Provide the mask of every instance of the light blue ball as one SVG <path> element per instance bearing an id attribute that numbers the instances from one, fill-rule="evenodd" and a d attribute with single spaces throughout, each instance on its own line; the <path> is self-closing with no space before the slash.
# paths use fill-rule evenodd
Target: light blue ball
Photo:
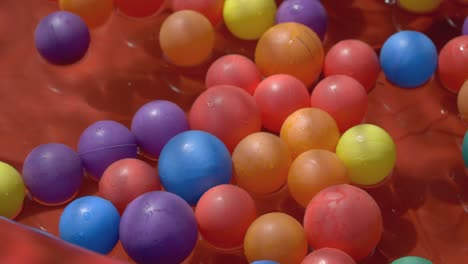
<path id="1" fill-rule="evenodd" d="M 95 196 L 85 196 L 75 200 L 66 206 L 60 218 L 59 227 L 59 234 L 62 239 L 68 242 L 95 252 L 103 254 L 109 253 L 115 246 L 119 239 L 119 232 L 120 216 L 118 211 L 111 202 L 102 198 Z"/>
<path id="2" fill-rule="evenodd" d="M 468 167 L 468 130 L 465 134 L 462 144 L 462 156 L 466 167 Z"/>
<path id="3" fill-rule="evenodd" d="M 250 264 L 280 264 L 279 262 L 267 260 L 257 260 L 259 261 L 255 261 Z"/>
<path id="4" fill-rule="evenodd" d="M 422 33 L 415 31 L 401 31 L 390 36 L 382 46 L 380 54 L 380 62 L 382 70 L 389 81 L 402 88 L 414 88 L 423 85 L 432 77 L 436 70 L 438 63 L 438 52 L 432 40 Z"/>
<path id="5" fill-rule="evenodd" d="M 408 256 L 397 259 L 390 264 L 432 264 L 432 262 L 426 259 L 420 257 L 414 256 Z"/>
<path id="6" fill-rule="evenodd" d="M 208 190 L 215 186 L 229 183 L 232 176 L 232 161 L 229 151 L 222 141 L 213 135 L 206 132 L 194 130 L 190 130 L 179 134 L 169 140 L 162 150 L 159 159 L 158 166 L 158 170 L 161 183 L 166 191 L 173 193 L 179 196 L 192 206 L 196 205 L 201 196 Z"/>

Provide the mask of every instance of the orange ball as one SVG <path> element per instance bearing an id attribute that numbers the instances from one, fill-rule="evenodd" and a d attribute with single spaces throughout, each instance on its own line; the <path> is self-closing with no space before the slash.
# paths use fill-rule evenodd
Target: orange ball
<path id="1" fill-rule="evenodd" d="M 266 31 L 258 41 L 255 52 L 255 61 L 262 73 L 266 76 L 283 73 L 291 75 L 301 80 L 307 86 L 312 85 L 318 78 L 322 70 L 324 59 L 324 50 L 320 39 L 315 32 L 305 25 L 293 22 L 279 23 Z"/>
<path id="2" fill-rule="evenodd" d="M 316 194 L 322 190 L 330 186 L 340 184 L 350 183 L 346 167 L 336 154 L 327 150 L 316 149 L 304 152 L 295 159 L 291 165 L 288 176 L 288 184 L 289 190 L 293 198 L 301 205 L 305 208 Z"/>
<path id="3" fill-rule="evenodd" d="M 462 86 L 457 96 L 457 104 L 460 117 L 466 121 L 468 120 L 468 80 L 466 80 Z"/>
<path id="4" fill-rule="evenodd" d="M 305 232 L 301 224 L 295 219 L 287 214 L 275 212 L 263 215 L 256 219 L 249 228 L 245 236 L 244 243 L 244 252 L 249 262 L 260 260 L 269 260 L 278 262 L 282 264 L 296 264 L 301 262 L 307 254 L 308 246 Z"/>
<path id="5" fill-rule="evenodd" d="M 222 18 L 223 8 L 224 4 L 224 0 L 171 0 L 171 7 L 173 11 L 187 10 L 191 10 L 199 12 L 207 17 L 211 22 L 215 26 L 221 22 Z"/>
<path id="6" fill-rule="evenodd" d="M 275 192 L 285 185 L 287 180 L 288 171 L 292 161 L 290 153 L 286 144 L 276 135 L 264 132 L 258 132 L 250 135 L 241 140 L 232 154 L 234 169 L 235 180 L 239 186 L 252 193 L 261 194 L 266 194 Z"/>
<path id="7" fill-rule="evenodd" d="M 281 127 L 280 136 L 288 146 L 294 158 L 306 151 L 313 149 L 324 149 L 334 152 L 337 144 L 340 137 L 340 133 L 336 121 L 326 112 L 317 108 L 302 108 L 289 115 Z"/>
<path id="8" fill-rule="evenodd" d="M 198 224 L 200 233 L 207 242 L 218 248 L 230 249 L 242 246 L 245 234 L 248 228 L 255 219 L 257 215 L 255 203 L 253 199 L 245 190 L 233 185 L 223 184 L 212 188 L 203 194 L 196 206 L 195 210 L 195 214 Z"/>
<path id="9" fill-rule="evenodd" d="M 104 24 L 108 20 L 112 13 L 114 7 L 113 0 L 59 0 L 59 6 L 61 10 L 70 12 L 76 14 L 82 18 L 90 28 L 95 28 L 100 26 Z"/>
<path id="10" fill-rule="evenodd" d="M 196 66 L 208 60 L 212 53 L 215 41 L 215 36 L 214 29 L 210 21 L 203 15 L 195 11 L 189 10 L 182 10 L 174 13 L 167 17 L 161 26 L 159 38 L 161 49 L 170 62 L 179 66 Z"/>

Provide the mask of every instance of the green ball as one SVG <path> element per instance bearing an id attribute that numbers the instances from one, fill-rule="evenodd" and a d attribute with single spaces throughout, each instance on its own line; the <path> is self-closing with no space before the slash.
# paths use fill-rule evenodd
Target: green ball
<path id="1" fill-rule="evenodd" d="M 403 257 L 396 260 L 391 263 L 392 264 L 432 264 L 432 262 L 426 259 L 420 257 L 414 256 L 406 256 L 408 257 Z"/>

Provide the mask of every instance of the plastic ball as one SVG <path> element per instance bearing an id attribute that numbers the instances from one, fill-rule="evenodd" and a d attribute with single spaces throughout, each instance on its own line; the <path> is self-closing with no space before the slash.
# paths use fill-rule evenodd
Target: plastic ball
<path id="1" fill-rule="evenodd" d="M 343 132 L 352 127 L 361 123 L 366 115 L 368 107 L 368 97 L 365 88 L 356 80 L 351 77 L 344 75 L 331 75 L 321 80 L 314 88 L 311 95 L 311 107 L 319 108 L 330 114 L 336 122 L 340 131 Z"/>
<path id="2" fill-rule="evenodd" d="M 16 217 L 20 213 L 22 209 L 25 195 L 25 186 L 22 178 L 18 171 L 10 165 L 4 162 L 0 162 L 0 217 L 4 217 L 12 219 Z"/>
<path id="3" fill-rule="evenodd" d="M 317 108 L 302 108 L 289 115 L 283 124 L 280 133 L 280 137 L 288 146 L 292 154 L 293 158 L 295 158 L 304 152 L 313 149 L 324 149 L 334 152 L 339 139 L 340 139 L 340 133 L 335 120 L 326 112 Z"/>
<path id="4" fill-rule="evenodd" d="M 380 61 L 381 67 L 388 80 L 402 88 L 414 88 L 422 85 L 428 81 L 433 75 L 437 67 L 438 55 L 437 50 L 432 40 L 422 33 L 415 31 L 401 31 L 394 34 L 387 39 L 383 45 L 380 52 Z"/>
<path id="5" fill-rule="evenodd" d="M 153 15 L 159 11 L 163 6 L 166 0 L 115 0 L 115 5 L 121 12 L 127 16 L 131 17 L 140 18 L 147 17 Z"/>
<path id="6" fill-rule="evenodd" d="M 468 80 L 468 36 L 463 35 L 455 38 L 446 43 L 439 53 L 438 70 L 439 76 L 441 81 L 445 88 L 455 93 L 458 93 L 461 87 L 466 80 Z"/>
<path id="7" fill-rule="evenodd" d="M 95 28 L 100 26 L 106 23 L 110 17 L 113 11 L 114 5 L 112 0 L 59 0 L 59 5 L 60 9 L 66 11 L 79 15 L 86 23 L 90 28 Z"/>
<path id="8" fill-rule="evenodd" d="M 255 89 L 262 79 L 262 75 L 254 62 L 247 57 L 236 54 L 230 54 L 221 57 L 211 64 L 207 72 L 205 83 L 207 88 L 219 85 L 232 85 L 243 89 L 250 94 L 253 94 Z"/>
<path id="9" fill-rule="evenodd" d="M 223 11 L 224 22 L 230 32 L 239 39 L 248 40 L 256 40 L 260 38 L 264 32 L 274 25 L 275 21 L 275 15 L 277 10 L 277 6 L 275 0 L 258 0 L 254 1 L 248 0 L 225 0 Z"/>
<path id="10" fill-rule="evenodd" d="M 311 29 L 318 35 L 321 40 L 323 40 L 327 31 L 328 21 L 327 12 L 323 5 L 320 1 L 302 0 L 289 0 L 287 1 L 283 1 L 279 7 L 276 14 L 276 23 L 295 22 L 306 25 Z"/>
<path id="11" fill-rule="evenodd" d="M 324 59 L 324 50 L 320 39 L 315 32 L 306 26 L 295 22 L 288 22 L 275 25 L 265 32 L 259 40 L 256 47 L 255 54 L 255 62 L 264 76 L 269 76 L 282 73 L 291 75 L 301 80 L 307 87 L 315 82 L 321 73 Z"/>
<path id="12" fill-rule="evenodd" d="M 196 11 L 202 14 L 207 17 L 214 26 L 218 25 L 222 21 L 223 12 L 224 0 L 171 0 L 171 6 L 172 10 L 176 12 L 182 10 L 191 10 Z"/>
<path id="13" fill-rule="evenodd" d="M 308 249 L 306 236 L 303 228 L 297 220 L 287 214 L 275 212 L 263 215 L 256 219 L 251 225 L 248 230 L 244 240 L 244 253 L 249 262 L 266 259 L 278 262 L 282 264 L 289 264 L 300 263 L 306 255 Z"/>
<path id="14" fill-rule="evenodd" d="M 464 21 L 462 28 L 462 35 L 468 35 L 468 16 L 467 16 Z"/>
<path id="15" fill-rule="evenodd" d="M 345 184 L 328 187 L 317 194 L 307 206 L 304 218 L 303 224 L 308 240 L 309 246 L 315 249 L 328 248 L 334 248 L 344 251 L 356 261 L 361 261 L 366 257 L 374 250 L 381 238 L 383 228 L 382 215 L 379 207 L 373 198 L 366 192 L 360 188 Z"/>
<path id="16" fill-rule="evenodd" d="M 136 198 L 141 195 L 148 192 L 159 190 L 160 188 L 159 178 L 155 169 L 145 162 L 137 159 L 122 159 L 112 164 L 106 169 L 99 182 L 99 195 L 104 198 L 112 202 L 119 212 L 123 213 L 127 205 Z"/>
<path id="17" fill-rule="evenodd" d="M 466 134 L 465 132 L 464 138 L 462 144 L 462 156 L 466 167 L 468 167 L 468 131 Z"/>
<path id="18" fill-rule="evenodd" d="M 409 12 L 417 14 L 423 14 L 430 13 L 434 11 L 439 7 L 443 0 L 397 0 L 397 3 L 399 7 Z"/>
<path id="19" fill-rule="evenodd" d="M 78 15 L 65 11 L 57 11 L 43 18 L 37 26 L 34 33 L 35 43 L 36 48 L 40 55 L 49 63 L 59 65 L 68 65 L 73 64 L 81 60 L 87 52 L 90 44 L 90 35 L 89 30 L 86 24 Z"/>
<path id="20" fill-rule="evenodd" d="M 120 239 L 124 249 L 129 256 L 136 262 L 141 264 L 164 263 L 180 263 L 189 256 L 196 244 L 198 236 L 197 223 L 193 212 L 191 208 L 184 200 L 177 196 L 168 192 L 156 191 L 143 194 L 130 203 L 123 214 L 120 225 Z"/>
<path id="21" fill-rule="evenodd" d="M 77 153 L 66 145 L 54 143 L 40 145 L 29 153 L 24 162 L 22 173 L 25 184 L 34 200 L 46 205 L 58 205 L 66 203 L 75 197 L 78 192 L 83 180 L 84 172 L 82 162 Z"/>
<path id="22" fill-rule="evenodd" d="M 393 261 L 391 264 L 432 264 L 432 262 L 426 259 L 416 256 L 406 256 Z"/>
<path id="23" fill-rule="evenodd" d="M 161 26 L 159 36 L 159 43 L 164 54 L 170 62 L 178 66 L 188 67 L 198 65 L 203 63 L 209 59 L 213 50 L 215 42 L 215 35 L 213 26 L 207 18 L 198 12 L 190 10 L 183 10 L 172 13 L 169 17 L 166 18 Z M 177 35 L 173 33 L 177 31 Z"/>
<path id="24" fill-rule="evenodd" d="M 360 82 L 366 90 L 368 92 L 374 87 L 381 69 L 378 56 L 372 47 L 363 41 L 354 39 L 349 39 L 347 40 L 343 40 L 335 44 L 327 53 L 325 57 L 323 73 L 325 77 L 333 75 L 343 74 L 351 77 Z"/>
<path id="25" fill-rule="evenodd" d="M 266 78 L 257 87 L 254 93 L 254 97 L 262 115 L 262 123 L 264 128 L 274 132 L 279 132 L 283 123 L 289 115 L 295 111 L 306 107 L 310 107 L 309 93 L 306 86 L 298 79 L 290 75 L 284 74 L 277 74 Z"/>
<path id="26" fill-rule="evenodd" d="M 468 79 L 461 87 L 461 88 L 457 96 L 457 105 L 460 116 L 460 117 L 466 121 L 468 120 Z"/>
<path id="27" fill-rule="evenodd" d="M 200 233 L 204 239 L 214 246 L 218 248 L 230 249 L 242 246 L 245 234 L 251 223 L 255 220 L 257 215 L 255 203 L 251 196 L 245 190 L 233 185 L 224 184 L 213 187 L 203 194 L 196 206 L 195 213 L 199 228 Z"/>
<path id="28" fill-rule="evenodd" d="M 165 190 L 176 194 L 181 197 L 191 205 L 196 205 L 201 196 L 208 190 L 215 186 L 229 183 L 232 176 L 232 163 L 230 153 L 223 143 L 217 138 L 211 134 L 202 131 L 192 130 L 177 135 L 168 142 L 163 149 L 159 158 L 158 169 L 160 180 Z"/>
<path id="29" fill-rule="evenodd" d="M 307 151 L 298 156 L 292 163 L 288 175 L 288 188 L 291 195 L 299 204 L 305 208 L 316 194 L 322 190 L 330 186 L 350 183 L 350 180 L 347 174 L 347 170 L 342 161 L 338 158 L 336 154 L 327 150 L 316 149 Z"/>
<path id="30" fill-rule="evenodd" d="M 259 261 L 255 261 L 249 264 L 280 264 L 279 262 L 267 260 L 257 260 Z"/>
<path id="31" fill-rule="evenodd" d="M 383 129 L 375 125 L 369 124 L 363 124 L 352 127 L 343 134 L 338 143 L 336 149 L 336 154 L 344 163 L 348 171 L 352 183 L 362 185 L 374 185 L 383 181 L 392 171 L 395 165 L 396 159 L 396 146 L 391 136 Z"/>
<path id="32" fill-rule="evenodd" d="M 96 122 L 84 130 L 79 139 L 78 146 L 78 152 L 89 175 L 98 181 L 106 169 L 113 163 L 121 159 L 128 158 L 137 158 L 137 146 L 135 137 L 127 127 L 117 122 L 108 120 Z"/>
<path id="33" fill-rule="evenodd" d="M 200 130 L 208 132 L 219 138 L 227 147 L 231 152 L 244 137 L 261 130 L 261 113 L 253 97 L 244 90 L 238 87 L 227 85 L 218 85 L 210 88 L 199 95 L 192 105 L 189 114 L 189 120 L 190 128 L 194 130 Z"/>
<path id="34" fill-rule="evenodd" d="M 234 172 L 236 183 L 244 189 L 252 193 L 261 194 L 268 194 L 279 190 L 286 184 L 288 171 L 292 161 L 290 152 L 286 144 L 276 135 L 264 132 L 257 132 L 245 137 L 237 146 L 232 154 L 232 159 L 234 167 Z"/>
<path id="35" fill-rule="evenodd" d="M 95 252 L 102 254 L 108 254 L 115 246 L 119 239 L 119 232 L 120 216 L 117 210 L 110 201 L 94 196 L 85 196 L 75 200 L 65 207 L 60 217 L 59 224 L 59 232 L 60 238 L 68 242 Z"/>
<path id="36" fill-rule="evenodd" d="M 315 250 L 306 257 L 300 264 L 356 264 L 355 260 L 344 252 L 340 250 L 332 248 L 320 248 L 322 249 Z"/>
<path id="37" fill-rule="evenodd" d="M 133 117 L 131 127 L 131 131 L 135 136 L 138 145 L 144 153 L 154 157 L 158 157 L 162 149 L 169 139 L 180 133 L 188 130 L 189 126 L 187 117 L 184 111 L 176 104 L 165 100 L 156 100 L 145 104 L 139 108 Z"/>

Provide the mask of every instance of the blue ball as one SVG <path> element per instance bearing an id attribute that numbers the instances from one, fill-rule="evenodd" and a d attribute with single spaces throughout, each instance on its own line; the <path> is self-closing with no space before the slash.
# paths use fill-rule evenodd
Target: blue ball
<path id="1" fill-rule="evenodd" d="M 85 196 L 75 200 L 66 206 L 60 218 L 59 225 L 59 234 L 62 239 L 66 241 L 98 253 L 105 254 L 109 253 L 115 246 L 119 239 L 119 232 L 120 216 L 118 211 L 111 202 L 102 198 L 95 196 Z"/>
<path id="2" fill-rule="evenodd" d="M 468 167 L 468 130 L 465 134 L 462 144 L 462 156 L 466 167 Z"/>
<path id="3" fill-rule="evenodd" d="M 401 31 L 394 34 L 383 44 L 380 54 L 380 63 L 383 71 L 389 81 L 403 88 L 414 88 L 422 85 L 428 81 L 433 75 L 436 70 L 438 62 L 438 55 L 437 50 L 432 40 L 422 33 L 415 31 Z"/>
<path id="4" fill-rule="evenodd" d="M 250 264 L 280 264 L 279 262 L 268 260 L 257 260 L 259 261 L 255 261 Z"/>
<path id="5" fill-rule="evenodd" d="M 166 190 L 179 196 L 191 205 L 195 205 L 203 194 L 212 187 L 222 184 L 228 184 L 232 176 L 232 162 L 229 150 L 218 138 L 213 135 L 206 132 L 194 130 L 190 130 L 179 134 L 169 140 L 162 150 L 159 158 L 158 169 L 161 183 Z"/>

